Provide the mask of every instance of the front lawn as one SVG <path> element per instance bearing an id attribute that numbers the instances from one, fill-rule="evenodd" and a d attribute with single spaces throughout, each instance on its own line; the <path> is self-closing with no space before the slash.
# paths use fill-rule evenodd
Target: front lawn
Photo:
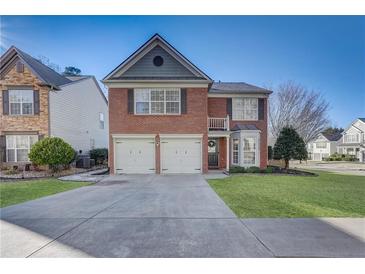
<path id="1" fill-rule="evenodd" d="M 247 218 L 252 217 L 365 217 L 365 176 L 342 175 L 325 172 L 315 172 L 320 175 L 316 177 L 298 176 L 272 175 L 236 175 L 223 179 L 219 179 L 209 180 L 209 184 L 235 213 L 239 217 Z"/>
<path id="2" fill-rule="evenodd" d="M 40 180 L 33 180 L 16 182 L 12 182 L 0 183 L 0 207 L 3 207 L 27 201 L 69 190 L 77 188 L 84 186 L 89 185 L 89 183 L 79 182 L 71 182 L 61 181 L 57 179 L 42 179 Z"/>

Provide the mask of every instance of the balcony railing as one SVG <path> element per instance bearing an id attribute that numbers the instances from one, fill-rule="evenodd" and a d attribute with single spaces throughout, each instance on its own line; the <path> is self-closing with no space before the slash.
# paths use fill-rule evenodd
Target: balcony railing
<path id="1" fill-rule="evenodd" d="M 228 131 L 230 130 L 229 125 L 229 116 L 227 115 L 228 116 L 224 118 L 208 117 L 208 130 L 221 130 Z"/>

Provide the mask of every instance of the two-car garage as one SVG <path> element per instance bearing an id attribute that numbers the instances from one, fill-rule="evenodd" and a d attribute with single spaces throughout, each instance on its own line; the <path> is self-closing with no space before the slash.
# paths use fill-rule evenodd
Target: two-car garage
<path id="1" fill-rule="evenodd" d="M 161 134 L 157 140 L 155 135 L 119 135 L 113 136 L 114 144 L 114 152 L 115 173 L 120 174 L 142 174 L 155 173 L 159 169 L 161 174 L 194 173 L 202 173 L 202 135 L 183 135 Z"/>

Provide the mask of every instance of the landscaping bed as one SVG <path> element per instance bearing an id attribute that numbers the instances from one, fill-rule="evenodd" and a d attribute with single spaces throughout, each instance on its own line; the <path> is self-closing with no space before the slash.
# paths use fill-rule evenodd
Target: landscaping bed
<path id="1" fill-rule="evenodd" d="M 17 180 L 47 178 L 53 177 L 57 178 L 59 177 L 71 175 L 84 173 L 89 171 L 105 169 L 107 167 L 104 165 L 98 165 L 88 169 L 80 168 L 73 167 L 53 173 L 52 171 L 45 168 L 43 169 L 39 169 L 35 170 L 35 169 L 27 171 L 24 170 L 14 171 L 10 169 L 6 169 L 0 170 L 0 182 Z"/>
<path id="2" fill-rule="evenodd" d="M 317 174 L 312 172 L 302 170 L 298 169 L 287 169 L 277 166 L 269 166 L 265 169 L 261 169 L 257 167 L 253 166 L 253 167 L 246 168 L 238 166 L 234 166 L 236 167 L 231 167 L 229 173 L 232 174 L 258 174 L 267 175 L 272 174 L 287 175 L 308 176 L 317 176 Z"/>
<path id="3" fill-rule="evenodd" d="M 211 186 L 225 202 L 235 213 L 239 218 L 274 217 L 291 217 L 295 218 L 312 217 L 365 217 L 365 177 L 361 176 L 347 175 L 343 175 L 321 171 L 316 172 L 319 176 L 288 176 L 280 174 L 269 174 L 262 176 L 255 174 L 233 175 L 223 179 L 213 179 L 208 181 Z"/>

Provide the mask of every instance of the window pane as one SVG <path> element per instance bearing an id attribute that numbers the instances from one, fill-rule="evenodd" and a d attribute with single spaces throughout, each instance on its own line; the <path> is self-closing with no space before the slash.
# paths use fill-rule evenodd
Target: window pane
<path id="1" fill-rule="evenodd" d="M 20 94 L 21 94 L 23 104 L 24 103 L 33 103 L 33 90 L 22 90 Z"/>
<path id="2" fill-rule="evenodd" d="M 166 101 L 179 101 L 179 91 L 177 90 L 167 90 L 166 93 Z"/>
<path id="3" fill-rule="evenodd" d="M 147 90 L 136 90 L 135 92 L 136 102 L 148 102 L 149 100 L 149 91 Z"/>
<path id="4" fill-rule="evenodd" d="M 15 142 L 16 144 L 15 137 L 14 135 L 9 135 L 7 136 L 6 137 L 6 148 L 11 149 L 15 148 Z"/>
<path id="5" fill-rule="evenodd" d="M 26 135 L 18 135 L 20 136 L 16 136 L 16 148 L 19 149 L 28 149 L 29 145 L 28 142 L 28 136 Z"/>
<path id="6" fill-rule="evenodd" d="M 162 90 L 152 90 L 151 93 L 151 101 L 164 101 L 164 91 Z"/>
<path id="7" fill-rule="evenodd" d="M 164 112 L 164 103 L 162 102 L 151 102 L 151 113 L 156 114 L 163 114 Z"/>
<path id="8" fill-rule="evenodd" d="M 149 104 L 147 101 L 146 103 L 142 102 L 137 102 L 136 105 L 136 113 L 149 113 Z"/>
<path id="9" fill-rule="evenodd" d="M 7 149 L 7 156 L 6 154 L 7 158 L 7 161 L 10 162 L 14 162 L 15 160 L 15 149 Z"/>
<path id="10" fill-rule="evenodd" d="M 30 137 L 29 135 L 30 143 L 30 147 L 35 144 L 38 140 L 38 136 L 36 135 L 31 135 Z"/>
<path id="11" fill-rule="evenodd" d="M 16 115 L 20 115 L 21 113 L 21 104 L 19 103 L 10 103 L 10 114 Z"/>
<path id="12" fill-rule="evenodd" d="M 33 114 L 33 104 L 31 103 L 23 103 L 22 106 L 22 114 L 25 115 Z"/>
<path id="13" fill-rule="evenodd" d="M 255 155 L 256 149 L 255 138 L 249 137 L 245 138 L 244 139 L 244 144 L 243 151 L 244 149 L 243 163 L 248 165 L 255 164 Z"/>
<path id="14" fill-rule="evenodd" d="M 21 103 L 22 100 L 21 91 L 15 90 L 10 90 L 9 93 L 9 98 L 10 102 L 15 103 Z"/>
<path id="15" fill-rule="evenodd" d="M 28 149 L 17 149 L 17 162 L 24 161 L 28 161 Z"/>
<path id="16" fill-rule="evenodd" d="M 173 114 L 177 114 L 179 113 L 179 109 L 180 103 L 178 102 L 166 102 L 166 113 Z"/>

